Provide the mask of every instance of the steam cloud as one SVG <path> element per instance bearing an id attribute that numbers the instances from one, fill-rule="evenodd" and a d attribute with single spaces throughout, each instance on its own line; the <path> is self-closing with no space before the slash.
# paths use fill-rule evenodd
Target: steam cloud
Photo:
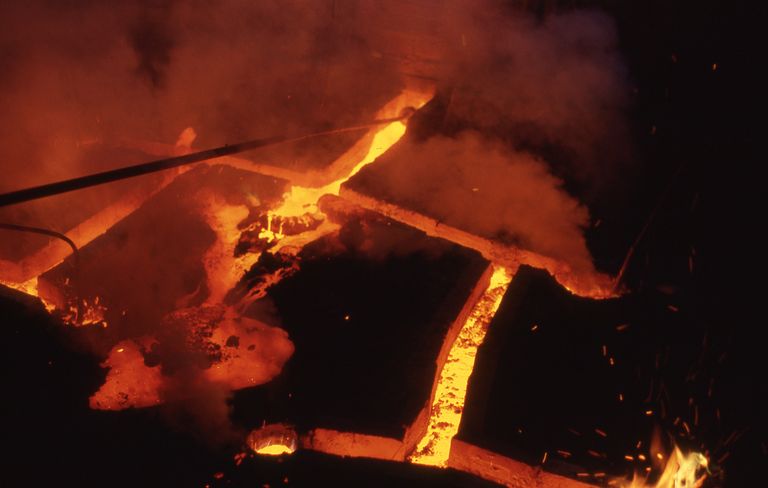
<path id="1" fill-rule="evenodd" d="M 470 230 L 476 234 L 518 245 L 567 262 L 577 271 L 589 272 L 594 269 L 581 229 L 588 221 L 588 210 L 561 189 L 561 182 L 550 174 L 546 164 L 528 153 L 514 152 L 497 141 L 487 139 L 475 132 L 466 131 L 453 138 L 442 136 L 433 137 L 422 143 L 399 147 L 386 171 L 377 172 L 376 185 L 384 189 L 385 198 L 402 202 L 407 207 L 417 209 L 459 228 Z"/>
<path id="2" fill-rule="evenodd" d="M 486 8 L 478 8 L 476 2 L 469 2 L 469 7 L 456 18 L 452 38 L 462 40 L 450 47 L 451 59 L 455 60 L 446 75 L 458 89 L 449 108 L 449 122 L 459 129 L 467 126 L 480 130 L 487 135 L 494 134 L 516 148 L 532 150 L 543 155 L 558 173 L 594 189 L 601 184 L 610 184 L 618 172 L 616 168 L 626 161 L 629 147 L 624 114 L 628 100 L 627 74 L 618 50 L 616 32 L 611 18 L 597 11 L 575 11 L 553 14 L 538 21 L 523 15 L 503 15 L 492 1 Z"/>

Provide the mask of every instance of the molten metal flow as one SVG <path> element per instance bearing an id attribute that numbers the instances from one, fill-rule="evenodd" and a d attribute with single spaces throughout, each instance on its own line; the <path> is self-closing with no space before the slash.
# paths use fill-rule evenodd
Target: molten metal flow
<path id="1" fill-rule="evenodd" d="M 291 217 L 301 216 L 307 213 L 318 213 L 317 202 L 324 195 L 338 195 L 342 184 L 359 172 L 363 167 L 373 162 L 399 140 L 405 134 L 406 126 L 403 122 L 398 120 L 387 125 L 375 132 L 367 154 L 351 168 L 349 172 L 341 177 L 321 187 L 312 187 L 292 186 L 289 192 L 284 195 L 282 205 L 270 214 L 274 216 Z M 406 91 L 385 105 L 377 115 L 381 117 L 393 117 L 409 107 L 421 108 L 430 97 L 421 93 Z"/>
<path id="2" fill-rule="evenodd" d="M 445 467 L 450 453 L 451 441 L 458 431 L 467 391 L 467 387 L 474 365 L 477 350 L 484 340 L 488 326 L 499 306 L 512 278 L 506 269 L 496 265 L 487 288 L 472 309 L 470 314 L 454 342 L 439 378 L 426 435 L 420 441 L 415 452 L 408 460 L 414 463 Z"/>

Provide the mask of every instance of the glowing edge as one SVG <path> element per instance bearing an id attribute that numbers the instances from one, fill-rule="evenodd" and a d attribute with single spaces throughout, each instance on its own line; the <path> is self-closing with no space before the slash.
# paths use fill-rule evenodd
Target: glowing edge
<path id="1" fill-rule="evenodd" d="M 511 281 L 512 277 L 505 267 L 494 266 L 492 275 L 486 289 L 474 306 L 452 345 L 439 377 L 431 409 L 427 432 L 418 444 L 415 451 L 409 458 L 412 463 L 445 467 L 449 458 L 452 439 L 458 432 L 467 392 L 468 383 L 474 367 L 478 347 L 482 344 L 490 322 L 494 316 Z"/>

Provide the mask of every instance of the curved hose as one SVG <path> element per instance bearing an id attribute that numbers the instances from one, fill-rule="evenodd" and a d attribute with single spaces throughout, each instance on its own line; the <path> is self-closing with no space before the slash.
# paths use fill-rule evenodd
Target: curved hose
<path id="1" fill-rule="evenodd" d="M 71 247 L 73 254 L 73 261 L 74 261 L 72 278 L 70 280 L 74 292 L 77 309 L 77 317 L 76 322 L 79 323 L 82 317 L 82 304 L 79 298 L 78 287 L 78 280 L 80 256 L 79 251 L 75 243 L 67 236 L 59 232 L 48 229 L 0 222 L 0 229 L 13 231 L 33 233 L 44 235 L 62 240 Z"/>

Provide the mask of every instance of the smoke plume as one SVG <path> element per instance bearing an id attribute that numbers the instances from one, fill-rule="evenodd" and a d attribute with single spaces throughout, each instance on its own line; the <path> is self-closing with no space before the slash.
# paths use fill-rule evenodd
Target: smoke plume
<path id="1" fill-rule="evenodd" d="M 579 272 L 595 272 L 583 233 L 590 220 L 587 206 L 579 203 L 613 191 L 631 155 L 624 115 L 627 103 L 628 86 L 612 20 L 598 11 L 569 11 L 538 17 L 506 8 L 501 1 L 459 1 L 440 11 L 439 29 L 443 55 L 438 71 L 444 88 L 436 114 L 428 117 L 426 133 L 413 137 L 385 155 L 378 164 L 365 169 L 352 185 L 363 192 L 367 191 L 424 212 L 447 223 L 493 239 L 499 239 L 562 260 Z"/>

